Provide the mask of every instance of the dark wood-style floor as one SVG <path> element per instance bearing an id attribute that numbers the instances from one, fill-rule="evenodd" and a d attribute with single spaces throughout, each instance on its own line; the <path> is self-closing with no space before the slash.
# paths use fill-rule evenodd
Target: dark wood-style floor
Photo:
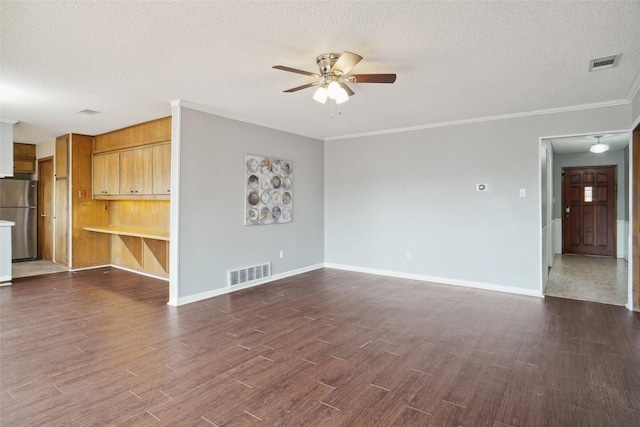
<path id="1" fill-rule="evenodd" d="M 111 426 L 399 426 L 640 426 L 640 316 L 621 307 L 549 297 L 542 299 L 324 269 L 178 308 L 167 306 L 167 283 L 112 268 L 14 280 L 14 286 L 0 289 L 1 330 L 0 334 L 1 426 Z"/>

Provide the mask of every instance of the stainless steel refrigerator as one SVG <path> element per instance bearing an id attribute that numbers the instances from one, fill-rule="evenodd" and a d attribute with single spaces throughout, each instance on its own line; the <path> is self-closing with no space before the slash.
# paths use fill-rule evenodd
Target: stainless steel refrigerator
<path id="1" fill-rule="evenodd" d="M 17 224 L 12 228 L 12 260 L 18 260 L 35 259 L 37 256 L 37 181 L 4 178 L 0 180 L 0 219 L 12 221 Z"/>

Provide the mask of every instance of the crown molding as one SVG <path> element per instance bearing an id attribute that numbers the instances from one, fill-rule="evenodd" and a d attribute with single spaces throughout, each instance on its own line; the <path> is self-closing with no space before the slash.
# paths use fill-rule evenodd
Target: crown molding
<path id="1" fill-rule="evenodd" d="M 328 141 L 348 139 L 389 134 L 401 133 L 434 128 L 480 123 L 501 120 L 505 120 L 526 117 L 577 111 L 626 105 L 632 101 L 625 99 L 609 101 L 604 102 L 578 105 L 573 106 L 531 111 L 518 113 L 461 120 L 444 122 L 408 127 L 369 132 L 339 136 L 327 137 L 323 140 Z"/>
<path id="2" fill-rule="evenodd" d="M 219 111 L 208 107 L 182 100 L 171 101 L 171 106 L 175 107 L 179 106 L 207 113 L 225 118 L 272 129 L 284 132 L 298 135 L 316 140 L 323 141 L 323 137 L 316 135 L 301 133 L 297 131 L 253 120 Z"/>

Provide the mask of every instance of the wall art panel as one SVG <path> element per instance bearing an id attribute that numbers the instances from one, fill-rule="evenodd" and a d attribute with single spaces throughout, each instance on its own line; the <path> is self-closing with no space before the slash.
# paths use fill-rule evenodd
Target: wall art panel
<path id="1" fill-rule="evenodd" d="M 293 179 L 293 170 L 291 161 L 257 155 L 245 154 L 245 225 L 256 225 L 288 223 L 292 221 L 293 213 L 293 193 L 292 189 Z"/>

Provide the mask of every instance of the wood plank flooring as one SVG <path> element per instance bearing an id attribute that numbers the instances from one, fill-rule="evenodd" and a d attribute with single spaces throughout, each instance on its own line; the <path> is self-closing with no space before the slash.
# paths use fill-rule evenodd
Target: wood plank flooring
<path id="1" fill-rule="evenodd" d="M 434 426 L 640 426 L 640 314 L 615 306 L 549 297 L 542 299 L 325 269 L 180 307 L 169 307 L 167 283 L 116 269 L 103 269 L 19 279 L 12 286 L 0 289 L 0 425 L 5 426 Z"/>

